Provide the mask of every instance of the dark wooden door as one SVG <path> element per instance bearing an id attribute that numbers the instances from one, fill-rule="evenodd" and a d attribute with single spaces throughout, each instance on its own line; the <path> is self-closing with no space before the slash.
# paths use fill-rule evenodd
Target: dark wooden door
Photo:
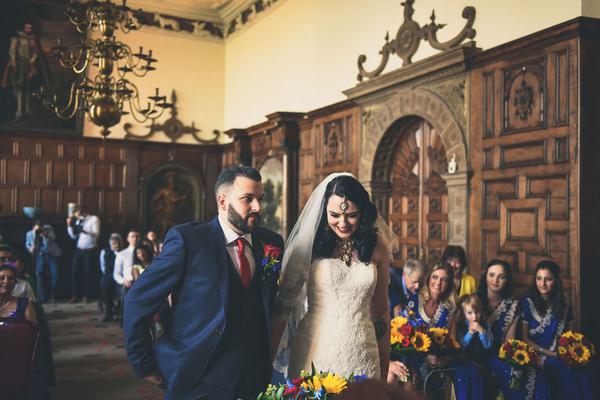
<path id="1" fill-rule="evenodd" d="M 441 175 L 445 172 L 447 163 L 445 150 L 439 136 L 431 125 L 420 118 L 399 129 L 396 147 L 391 159 L 391 193 L 388 217 L 400 243 L 400 248 L 395 257 L 395 265 L 400 266 L 409 258 L 420 258 L 429 263 L 436 262 L 447 243 L 447 187 Z"/>

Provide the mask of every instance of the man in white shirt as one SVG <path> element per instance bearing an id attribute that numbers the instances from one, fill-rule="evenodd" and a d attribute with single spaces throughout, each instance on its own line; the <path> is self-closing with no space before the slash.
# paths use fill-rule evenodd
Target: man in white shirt
<path id="1" fill-rule="evenodd" d="M 135 247 L 140 243 L 141 235 L 139 231 L 135 229 L 130 229 L 127 238 L 128 247 L 118 252 L 115 259 L 115 265 L 113 275 L 114 280 L 121 289 L 123 294 L 133 283 L 133 275 L 132 271 Z"/>
<path id="2" fill-rule="evenodd" d="M 92 281 L 96 270 L 97 252 L 97 244 L 100 233 L 100 221 L 98 217 L 87 213 L 77 206 L 73 217 L 67 217 L 67 228 L 69 236 L 78 242 L 73 258 L 71 275 L 73 296 L 69 301 L 71 303 L 78 302 L 82 298 L 86 303 L 96 285 Z M 81 278 L 79 277 L 83 272 L 83 285 L 79 284 Z"/>

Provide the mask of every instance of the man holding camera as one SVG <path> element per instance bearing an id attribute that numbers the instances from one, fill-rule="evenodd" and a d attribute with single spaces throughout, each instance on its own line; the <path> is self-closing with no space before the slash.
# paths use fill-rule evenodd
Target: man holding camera
<path id="1" fill-rule="evenodd" d="M 32 256 L 34 261 L 37 280 L 37 294 L 38 298 L 42 303 L 46 302 L 51 298 L 56 300 L 56 288 L 58 280 L 58 266 L 57 259 L 63 253 L 56 242 L 55 234 L 51 225 L 47 224 L 42 224 L 38 219 L 31 230 L 26 233 L 25 245 L 27 249 Z M 49 269 L 50 282 L 48 282 L 47 275 Z M 48 287 L 50 287 L 50 293 L 46 292 Z"/>
<path id="2" fill-rule="evenodd" d="M 67 228 L 69 236 L 77 242 L 72 264 L 72 286 L 73 296 L 68 302 L 73 303 L 80 301 L 82 297 L 86 303 L 93 289 L 93 285 L 92 278 L 95 271 L 96 255 L 97 244 L 100 233 L 100 221 L 97 216 L 89 214 L 82 210 L 80 206 L 75 206 L 74 211 L 74 215 L 67 218 Z M 83 286 L 78 284 L 80 279 L 81 271 L 83 271 Z"/>

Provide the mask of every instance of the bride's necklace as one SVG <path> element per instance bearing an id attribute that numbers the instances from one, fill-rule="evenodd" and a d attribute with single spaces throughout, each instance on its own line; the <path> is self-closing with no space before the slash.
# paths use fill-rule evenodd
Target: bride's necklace
<path id="1" fill-rule="evenodd" d="M 351 266 L 352 257 L 352 253 L 354 248 L 354 241 L 351 239 L 347 240 L 337 240 L 337 246 L 338 250 L 340 259 L 349 267 Z"/>

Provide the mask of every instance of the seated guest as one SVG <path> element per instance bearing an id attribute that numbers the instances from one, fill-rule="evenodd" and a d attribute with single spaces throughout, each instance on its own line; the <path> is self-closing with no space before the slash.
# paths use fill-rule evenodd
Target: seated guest
<path id="1" fill-rule="evenodd" d="M 134 258 L 132 270 L 133 280 L 137 280 L 139 277 L 150 264 L 153 259 L 153 253 L 151 249 L 145 245 L 138 245 L 135 249 L 134 254 Z"/>
<path id="2" fill-rule="evenodd" d="M 394 309 L 399 306 L 407 306 L 409 299 L 419 291 L 425 272 L 425 265 L 419 260 L 408 259 L 401 270 L 393 268 L 390 271 L 389 298 L 390 304 L 390 317 L 394 318 Z"/>
<path id="3" fill-rule="evenodd" d="M 0 245 L 0 263 L 7 263 L 13 266 L 13 267 L 17 273 L 17 279 L 12 294 L 15 297 L 25 297 L 32 301 L 36 301 L 36 295 L 30 283 L 22 276 L 24 269 L 24 264 L 21 257 L 17 257 L 13 249 L 7 245 Z"/>
<path id="4" fill-rule="evenodd" d="M 594 396 L 593 389 L 592 374 L 589 367 L 571 368 L 558 357 L 557 350 L 558 338 L 567 330 L 571 329 L 573 317 L 571 308 L 565 299 L 559 265 L 552 261 L 547 260 L 537 263 L 533 282 L 530 288 L 528 297 L 521 300 L 520 306 L 522 314 L 522 338 L 535 348 L 541 358 L 542 370 L 535 368 L 529 368 L 527 377 L 526 396 L 537 400 L 556 399 L 584 399 L 589 400 L 599 398 Z"/>
<path id="5" fill-rule="evenodd" d="M 515 339 L 520 313 L 518 306 L 518 301 L 512 294 L 513 287 L 512 270 L 510 264 L 503 260 L 493 259 L 487 264 L 482 273 L 478 288 L 478 294 L 483 304 L 484 312 L 488 317 L 487 322 L 493 338 L 492 348 L 488 360 L 488 365 L 494 378 L 495 384 L 492 397 L 500 390 L 505 400 L 520 400 L 524 398 L 524 383 L 521 388 L 511 388 L 510 382 L 514 367 L 497 357 L 500 346 L 508 340 Z"/>
<path id="6" fill-rule="evenodd" d="M 409 298 L 413 296 L 418 292 L 425 273 L 425 265 L 419 260 L 408 259 L 402 269 L 391 268 L 390 273 L 389 298 L 390 304 L 390 317 L 392 318 L 400 313 L 400 308 L 408 305 Z M 402 357 L 391 355 L 389 366 L 387 379 L 389 383 L 395 382 L 399 379 L 406 377 L 408 370 L 405 363 L 407 360 Z"/>
<path id="7" fill-rule="evenodd" d="M 121 235 L 117 233 L 113 233 L 109 239 L 109 246 L 101 250 L 100 254 L 101 286 L 104 302 L 104 312 L 105 314 L 102 322 L 110 322 L 113 318 L 116 289 L 116 283 L 113 276 L 116 256 L 120 250 L 122 245 L 122 239 Z"/>
<path id="8" fill-rule="evenodd" d="M 409 301 L 408 308 L 415 313 L 415 317 L 419 323 L 428 327 L 433 327 L 448 328 L 455 309 L 455 301 L 453 281 L 453 270 L 448 266 L 444 264 L 436 264 L 433 268 L 427 275 L 425 279 L 425 283 L 419 291 L 418 295 L 413 296 Z"/>
<path id="9" fill-rule="evenodd" d="M 2 263 L 0 266 L 0 318 L 16 320 L 28 320 L 37 324 L 36 314 L 33 306 L 27 297 L 23 297 L 18 298 L 12 295 L 17 279 L 17 273 L 15 268 L 13 265 L 6 263 Z"/>
<path id="10" fill-rule="evenodd" d="M 455 299 L 453 283 L 453 271 L 449 265 L 439 263 L 435 265 L 427 275 L 423 286 L 418 293 L 409 300 L 408 309 L 414 313 L 414 317 L 419 325 L 423 325 L 428 328 L 434 327 L 449 329 L 455 310 Z M 411 369 L 418 369 L 421 378 L 425 377 L 432 367 L 441 366 L 442 359 L 432 354 L 425 356 L 419 355 L 411 356 Z M 416 378 L 416 373 L 411 375 Z"/>
<path id="11" fill-rule="evenodd" d="M 474 277 L 466 272 L 467 264 L 467 259 L 465 251 L 461 246 L 454 245 L 450 245 L 445 248 L 442 257 L 442 262 L 452 267 L 454 274 L 454 288 L 459 297 L 469 294 L 472 294 L 476 292 L 476 281 Z"/>
<path id="12" fill-rule="evenodd" d="M 486 385 L 484 372 L 486 368 L 487 361 L 492 345 L 492 337 L 483 313 L 483 305 L 478 295 L 466 295 L 461 298 L 457 307 L 457 315 L 453 323 L 452 333 L 464 352 L 464 359 L 453 361 L 452 365 L 455 369 L 454 380 L 456 400 L 475 400 L 489 398 L 485 393 Z"/>

